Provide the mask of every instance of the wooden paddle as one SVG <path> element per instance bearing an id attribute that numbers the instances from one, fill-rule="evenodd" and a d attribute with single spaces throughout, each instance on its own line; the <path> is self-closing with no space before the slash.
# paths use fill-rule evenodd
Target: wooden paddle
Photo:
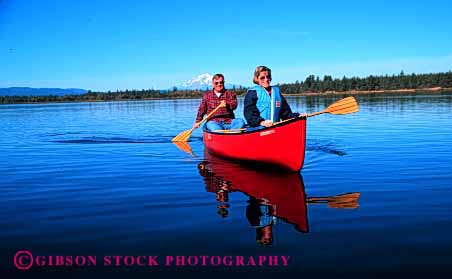
<path id="1" fill-rule="evenodd" d="M 193 127 L 189 130 L 187 130 L 180 133 L 175 137 L 171 140 L 174 142 L 186 142 L 190 137 L 192 133 L 195 128 Z M 204 119 L 199 122 L 198 123 L 198 127 L 203 123 L 209 119 L 219 108 L 226 106 L 221 103 L 220 103 L 217 107 L 208 114 Z"/>
<path id="2" fill-rule="evenodd" d="M 360 196 L 360 192 L 352 192 L 354 193 L 349 193 L 332 196 L 326 197 L 312 197 L 306 198 L 306 202 L 315 203 L 327 203 L 329 207 L 338 208 L 357 208 L 359 205 L 357 201 Z"/>
<path id="3" fill-rule="evenodd" d="M 321 114 L 325 113 L 338 114 L 336 115 L 343 114 L 348 114 L 356 112 L 360 111 L 359 110 L 359 108 L 355 98 L 351 96 L 340 100 L 332 104 L 324 110 L 319 112 L 311 113 L 313 114 L 308 114 L 308 117 L 310 117 Z"/>
<path id="4" fill-rule="evenodd" d="M 340 100 L 332 104 L 326 109 L 322 111 L 318 112 L 315 112 L 307 115 L 307 117 L 310 117 L 325 113 L 338 114 L 347 114 L 357 112 L 359 111 L 359 108 L 355 98 L 351 96 Z M 279 124 L 293 119 L 295 118 L 291 118 L 289 119 L 284 120 L 274 123 L 273 125 Z M 297 117 L 302 117 L 305 115 L 301 114 Z"/>
<path id="5" fill-rule="evenodd" d="M 319 112 L 315 112 L 311 114 L 308 114 L 307 117 L 311 117 L 317 115 L 325 113 L 329 113 L 339 115 L 354 113 L 359 111 L 359 107 L 357 103 L 355 97 L 351 96 L 340 100 L 332 104 L 324 110 Z M 216 130 L 213 132 L 234 133 L 240 133 L 246 130 L 246 128 L 241 128 L 243 129 L 220 130 Z M 274 123 L 273 125 L 279 124 L 294 119 L 292 118 L 284 120 Z M 299 117 L 303 116 L 301 113 Z"/>

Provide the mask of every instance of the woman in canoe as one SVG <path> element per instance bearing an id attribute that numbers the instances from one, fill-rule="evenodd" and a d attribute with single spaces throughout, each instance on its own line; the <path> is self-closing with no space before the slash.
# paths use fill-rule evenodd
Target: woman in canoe
<path id="1" fill-rule="evenodd" d="M 277 86 L 271 86 L 271 70 L 265 66 L 258 66 L 255 70 L 253 80 L 256 86 L 250 88 L 245 96 L 244 105 L 244 115 L 250 127 L 269 127 L 273 125 L 273 123 L 283 120 L 299 116 L 299 113 L 293 113 L 289 105 Z"/>

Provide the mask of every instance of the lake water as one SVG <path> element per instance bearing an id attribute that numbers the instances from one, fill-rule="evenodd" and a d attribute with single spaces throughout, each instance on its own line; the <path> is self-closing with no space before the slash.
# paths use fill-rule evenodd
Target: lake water
<path id="1" fill-rule="evenodd" d="M 358 95 L 360 112 L 349 115 L 321 115 L 308 119 L 306 160 L 300 174 L 286 174 L 242 166 L 204 154 L 201 130 L 194 131 L 190 139 L 191 154 L 181 150 L 171 142 L 172 138 L 193 124 L 199 100 L 164 100 L 119 102 L 13 105 L 0 105 L 0 188 L 0 272 L 3 278 L 40 274 L 71 277 L 103 274 L 125 276 L 140 274 L 150 277 L 178 275 L 204 277 L 223 275 L 245 277 L 251 272 L 260 278 L 295 277 L 305 274 L 332 276 L 398 276 L 402 274 L 452 273 L 452 121 L 452 93 L 421 95 Z M 318 112 L 341 97 L 287 97 L 294 112 Z M 125 266 L 131 262 L 120 261 L 121 266 L 102 266 L 105 256 L 157 255 L 159 266 Z M 49 256 L 90 255 L 97 257 L 97 266 L 49 266 Z M 164 266 L 165 256 L 191 257 L 191 263 L 201 255 L 210 256 L 206 266 Z M 35 257 L 33 267 L 25 271 L 15 268 L 14 261 L 26 266 L 30 259 L 14 257 L 19 250 L 28 250 L 35 256 L 48 257 L 41 267 Z M 312 197 L 332 197 L 346 193 L 359 193 L 359 198 L 351 201 L 332 200 L 314 204 Z M 215 259 L 232 259 L 234 267 L 223 263 L 216 267 Z M 249 258 L 267 260 L 262 266 L 253 266 Z M 270 255 L 279 258 L 278 266 L 269 266 Z M 243 117 L 243 99 L 239 99 L 238 117 Z M 247 266 L 240 266 L 236 256 L 242 256 Z M 282 256 L 290 257 L 287 266 L 283 266 Z M 267 236 L 267 243 L 258 242 L 262 234 Z"/>

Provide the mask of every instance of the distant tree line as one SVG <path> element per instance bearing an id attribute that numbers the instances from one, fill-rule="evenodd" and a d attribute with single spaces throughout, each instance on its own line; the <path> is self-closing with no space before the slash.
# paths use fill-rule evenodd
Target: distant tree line
<path id="1" fill-rule="evenodd" d="M 66 95 L 58 96 L 54 95 L 42 96 L 0 96 L 0 104 L 13 103 L 31 103 L 54 102 L 82 102 L 89 101 L 93 102 L 98 101 L 110 101 L 133 100 L 158 99 L 181 98 L 196 98 L 200 96 L 205 92 L 201 91 L 164 91 L 150 89 L 146 90 L 133 90 L 100 92 L 89 91 L 85 94 L 79 95 Z"/>
<path id="2" fill-rule="evenodd" d="M 438 87 L 447 88 L 452 88 L 452 72 L 424 74 L 414 74 L 406 75 L 403 71 L 398 75 L 386 76 L 375 76 L 371 75 L 363 78 L 355 77 L 350 78 L 344 77 L 340 79 L 325 75 L 322 80 L 318 76 L 310 75 L 303 81 L 297 81 L 293 83 L 279 84 L 281 91 L 285 94 L 291 94 L 312 92 L 316 93 L 333 92 L 363 91 L 386 90 L 418 89 Z M 0 96 L 0 104 L 25 103 L 62 102 L 106 101 L 135 100 L 158 99 L 199 98 L 205 93 L 205 90 L 180 90 L 175 87 L 169 91 L 156 90 L 152 89 L 99 92 L 89 91 L 85 94 L 79 95 L 68 95 L 58 96 L 54 95 L 42 96 Z M 230 89 L 238 95 L 242 95 L 246 92 L 246 88 L 241 87 L 235 88 Z"/>
<path id="3" fill-rule="evenodd" d="M 286 84 L 280 84 L 281 93 L 290 94 L 312 92 L 318 92 L 320 93 L 332 91 L 338 92 L 355 91 L 395 90 L 408 89 L 419 89 L 439 87 L 446 88 L 452 88 L 452 72 L 429 74 L 417 74 L 406 75 L 403 71 L 398 75 L 386 76 L 375 76 L 371 75 L 367 77 L 363 78 L 356 77 L 348 78 L 344 76 L 342 79 L 337 78 L 333 79 L 330 75 L 325 75 L 322 80 L 317 76 L 311 75 L 306 78 L 305 81 Z"/>

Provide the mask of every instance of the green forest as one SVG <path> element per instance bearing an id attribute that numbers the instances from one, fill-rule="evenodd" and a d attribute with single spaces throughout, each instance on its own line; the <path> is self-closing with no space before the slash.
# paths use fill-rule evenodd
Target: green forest
<path id="1" fill-rule="evenodd" d="M 354 77 L 332 78 L 332 76 L 326 75 L 322 78 L 312 75 L 308 76 L 304 81 L 297 81 L 293 83 L 278 84 L 283 94 L 318 93 L 336 92 L 343 93 L 352 93 L 362 91 L 389 91 L 409 89 L 421 90 L 438 87 L 452 89 L 452 71 L 441 73 L 419 74 L 412 74 L 406 75 L 403 71 L 399 74 L 390 76 L 388 75 L 380 76 Z M 171 90 L 167 91 L 149 89 L 145 90 L 130 90 L 110 92 L 98 92 L 88 91 L 88 93 L 81 95 L 71 95 L 57 96 L 53 95 L 43 96 L 0 96 L 0 104 L 29 103 L 60 102 L 108 101 L 133 100 L 159 99 L 198 98 L 203 95 L 205 91 L 197 90 L 180 90 L 175 87 Z M 246 93 L 246 88 L 241 87 L 230 89 L 239 96 Z"/>

